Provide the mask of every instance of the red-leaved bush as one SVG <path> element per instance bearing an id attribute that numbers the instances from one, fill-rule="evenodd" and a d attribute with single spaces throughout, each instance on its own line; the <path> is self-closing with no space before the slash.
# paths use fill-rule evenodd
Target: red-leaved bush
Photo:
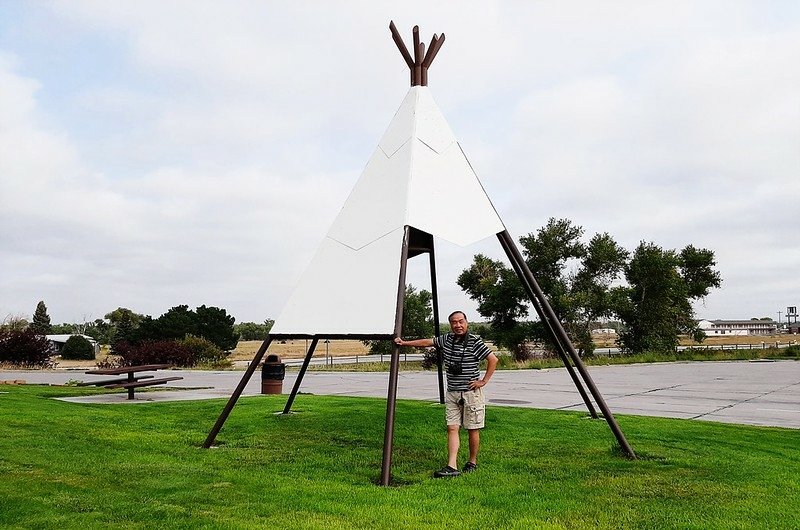
<path id="1" fill-rule="evenodd" d="M 45 337 L 29 329 L 24 330 L 0 330 L 0 364 L 8 364 L 23 367 L 32 367 L 45 368 L 53 366 L 50 357 L 52 350 Z"/>
<path id="2" fill-rule="evenodd" d="M 126 342 L 119 342 L 114 345 L 114 353 L 122 358 L 121 362 L 122 366 L 130 366 L 152 364 L 169 364 L 176 367 L 191 367 L 196 365 L 198 361 L 194 353 L 190 348 L 178 341 L 170 340 L 162 340 L 158 341 L 146 341 L 136 346 Z"/>

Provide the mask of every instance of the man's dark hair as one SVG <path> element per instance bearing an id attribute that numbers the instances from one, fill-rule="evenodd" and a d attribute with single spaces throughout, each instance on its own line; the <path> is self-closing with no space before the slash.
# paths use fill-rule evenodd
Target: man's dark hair
<path id="1" fill-rule="evenodd" d="M 457 314 L 461 314 L 464 318 L 466 320 L 468 320 L 465 313 L 463 311 L 457 310 L 453 312 L 448 316 L 448 323 L 452 318 L 453 316 Z"/>

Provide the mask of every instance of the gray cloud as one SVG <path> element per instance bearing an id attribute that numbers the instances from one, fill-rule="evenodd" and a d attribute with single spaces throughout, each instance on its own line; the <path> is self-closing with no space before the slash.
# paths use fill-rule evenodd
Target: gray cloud
<path id="1" fill-rule="evenodd" d="M 697 309 L 706 318 L 770 316 L 798 302 L 798 282 L 790 280 L 800 264 L 800 240 L 793 222 L 800 193 L 800 99 L 800 12 L 789 3 L 685 2 L 566 6 L 560 4 L 495 2 L 412 4 L 357 3 L 141 2 L 122 5 L 87 1 L 60 3 L 0 22 L 0 35 L 25 34 L 25 39 L 0 38 L 0 220 L 5 228 L 0 240 L 0 314 L 30 313 L 43 298 L 56 322 L 96 317 L 120 305 L 155 315 L 178 303 L 221 305 L 243 321 L 274 317 L 335 216 L 407 89 L 407 70 L 388 35 L 387 22 L 392 17 L 408 40 L 412 24 L 419 23 L 424 37 L 444 31 L 448 38 L 430 73 L 432 90 L 510 232 L 518 237 L 536 229 L 552 216 L 571 218 L 591 233 L 608 231 L 630 250 L 642 239 L 675 249 L 691 243 L 715 250 L 725 283 Z M 476 251 L 502 257 L 494 240 L 464 250 L 443 243 L 438 253 L 442 307 L 474 308 L 453 283 Z M 79 63 L 83 78 L 62 83 L 51 65 L 57 46 L 60 61 Z M 55 29 L 46 44 L 34 29 L 42 17 Z M 410 280 L 426 288 L 424 266 Z"/>

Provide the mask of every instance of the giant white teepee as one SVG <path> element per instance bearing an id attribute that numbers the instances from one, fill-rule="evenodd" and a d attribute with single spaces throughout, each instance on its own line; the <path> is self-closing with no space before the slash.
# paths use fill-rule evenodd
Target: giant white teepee
<path id="1" fill-rule="evenodd" d="M 430 92 L 427 86 L 412 86 L 307 270 L 272 328 L 271 334 L 347 335 L 392 334 L 394 329 L 402 244 L 406 225 L 463 246 L 502 232 L 505 228 Z"/>
<path id="2" fill-rule="evenodd" d="M 427 88 L 427 71 L 446 37 L 434 35 L 427 52 L 419 39 L 418 27 L 414 27 L 413 59 L 393 23 L 389 23 L 392 36 L 410 69 L 412 86 L 343 207 L 271 331 L 255 355 L 203 445 L 210 448 L 274 338 L 312 338 L 283 413 L 288 414 L 319 339 L 334 338 L 389 338 L 401 333 L 406 260 L 413 255 L 428 252 L 431 264 L 433 314 L 438 327 L 433 235 L 463 246 L 496 235 L 552 342 L 593 418 L 599 417 L 581 382 L 582 378 L 625 453 L 635 459 L 635 455 L 528 266 L 496 212 L 464 154 Z M 387 408 L 380 485 L 390 484 L 394 420 L 399 366 L 399 346 L 394 347 L 391 358 L 387 396 Z M 440 403 L 444 403 L 441 355 L 438 362 Z"/>

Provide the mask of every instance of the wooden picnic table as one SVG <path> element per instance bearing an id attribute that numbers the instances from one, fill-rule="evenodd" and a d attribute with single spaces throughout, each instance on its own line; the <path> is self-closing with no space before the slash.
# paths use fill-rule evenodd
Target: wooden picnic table
<path id="1" fill-rule="evenodd" d="M 136 375 L 142 372 L 155 371 L 171 367 L 169 364 L 149 364 L 147 365 L 128 366 L 124 367 L 105 369 L 98 369 L 85 372 L 88 375 L 118 375 L 127 374 L 126 377 L 83 382 L 81 385 L 89 385 L 102 386 L 106 388 L 125 388 L 128 392 L 128 399 L 134 399 L 134 392 L 136 388 L 160 384 L 164 384 L 170 381 L 184 379 L 178 376 L 153 379 L 154 375 Z"/>

